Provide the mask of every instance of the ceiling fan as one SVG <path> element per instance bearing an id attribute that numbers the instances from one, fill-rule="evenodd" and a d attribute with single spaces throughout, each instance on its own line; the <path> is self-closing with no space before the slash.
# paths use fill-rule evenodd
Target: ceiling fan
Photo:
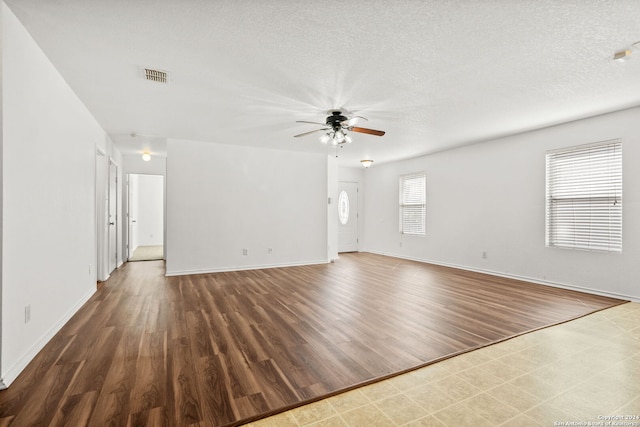
<path id="1" fill-rule="evenodd" d="M 293 136 L 300 137 L 319 132 L 325 132 L 321 140 L 325 143 L 331 142 L 334 146 L 352 142 L 351 137 L 346 133 L 350 131 L 362 133 L 378 136 L 383 136 L 386 132 L 377 130 L 354 126 L 358 119 L 369 120 L 361 116 L 355 116 L 347 117 L 345 112 L 338 110 L 329 110 L 330 115 L 326 118 L 326 122 L 322 123 L 309 121 L 295 121 L 298 123 L 316 124 L 325 127 Z"/>

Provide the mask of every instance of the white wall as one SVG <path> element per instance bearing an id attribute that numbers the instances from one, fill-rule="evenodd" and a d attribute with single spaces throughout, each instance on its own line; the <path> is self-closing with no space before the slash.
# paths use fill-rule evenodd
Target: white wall
<path id="1" fill-rule="evenodd" d="M 169 140 L 168 144 L 166 185 L 167 199 L 166 271 L 168 275 L 265 267 L 319 263 L 327 262 L 327 161 L 324 155 L 302 153 L 180 140 Z M 248 249 L 248 255 L 243 255 L 243 248 Z M 268 248 L 272 248 L 274 253 L 268 254 Z"/>
<path id="2" fill-rule="evenodd" d="M 123 156 L 123 164 L 124 174 L 140 174 L 165 175 L 166 171 L 166 157 L 152 156 L 151 160 L 147 162 L 143 161 L 140 155 L 132 155 L 128 154 Z"/>
<path id="3" fill-rule="evenodd" d="M 2 381 L 10 383 L 43 346 L 96 290 L 95 166 L 95 147 L 104 144 L 105 133 L 96 122 L 9 9 L 2 3 L 3 106 L 3 132 L 2 305 Z M 25 324 L 25 308 L 31 305 L 31 321 Z"/>
<path id="4" fill-rule="evenodd" d="M 339 192 L 338 180 L 339 172 L 339 168 L 337 159 L 335 155 L 327 155 L 327 193 L 328 198 L 327 205 L 327 260 L 334 261 L 338 259 L 339 241 L 339 223 L 337 211 Z"/>
<path id="5" fill-rule="evenodd" d="M 364 174 L 366 170 L 364 167 L 357 167 L 359 168 L 351 167 L 339 167 L 339 181 L 344 182 L 356 182 L 361 183 L 364 179 Z"/>
<path id="6" fill-rule="evenodd" d="M 148 175 L 134 174 L 130 176 L 130 180 L 135 177 L 137 184 L 137 235 L 135 238 L 138 246 L 163 245 L 164 225 L 164 177 L 160 175 Z"/>
<path id="7" fill-rule="evenodd" d="M 628 110 L 570 123 L 409 160 L 380 165 L 366 172 L 365 205 L 366 217 L 365 222 L 366 250 L 386 254 L 535 280 L 544 283 L 585 289 L 604 294 L 640 300 L 638 281 L 640 272 L 640 108 Z M 623 138 L 623 222 L 623 254 L 615 254 L 570 250 L 545 247 L 545 154 L 546 150 L 605 140 Z M 398 175 L 426 170 L 427 184 L 427 237 L 403 236 L 398 232 Z M 482 259 L 482 251 L 489 253 L 487 259 Z"/>

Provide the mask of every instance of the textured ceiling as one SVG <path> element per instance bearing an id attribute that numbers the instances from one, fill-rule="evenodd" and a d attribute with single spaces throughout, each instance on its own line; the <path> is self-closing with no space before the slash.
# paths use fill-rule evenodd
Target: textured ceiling
<path id="1" fill-rule="evenodd" d="M 640 105 L 640 48 L 625 62 L 613 62 L 612 55 L 640 40 L 640 0 L 496 0 L 492 1 L 450 0 L 356 0 L 344 1 L 258 0 L 5 0 L 76 93 L 125 154 L 147 147 L 162 153 L 167 137 L 317 152 L 327 151 L 316 134 L 300 139 L 292 135 L 315 129 L 314 125 L 298 124 L 296 120 L 324 121 L 328 109 L 342 108 L 370 119 L 359 125 L 388 132 L 384 137 L 354 134 L 354 142 L 339 150 L 340 165 L 355 166 L 365 157 L 380 162 L 406 158 L 624 108 Z M 164 85 L 143 80 L 143 66 L 169 71 L 170 84 Z"/>

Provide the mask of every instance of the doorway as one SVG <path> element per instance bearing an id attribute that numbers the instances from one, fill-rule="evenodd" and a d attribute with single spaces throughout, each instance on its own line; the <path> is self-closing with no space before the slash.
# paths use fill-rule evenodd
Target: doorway
<path id="1" fill-rule="evenodd" d="M 338 210 L 338 225 L 339 229 L 338 238 L 338 252 L 354 252 L 358 251 L 358 245 L 359 241 L 358 236 L 358 183 L 352 182 L 339 182 Z"/>
<path id="2" fill-rule="evenodd" d="M 134 174 L 128 174 L 128 236 L 127 251 L 128 261 L 147 261 L 164 259 L 164 176 L 160 175 Z"/>

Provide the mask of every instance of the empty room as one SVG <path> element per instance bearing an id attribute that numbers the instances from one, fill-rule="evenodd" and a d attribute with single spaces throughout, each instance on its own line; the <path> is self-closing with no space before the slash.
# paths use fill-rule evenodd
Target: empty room
<path id="1" fill-rule="evenodd" d="M 640 129 L 640 3 L 635 0 L 589 1 L 290 1 L 195 0 L 191 1 L 3 0 L 0 11 L 0 194 L 0 427 L 45 426 L 316 426 L 532 426 L 611 425 L 640 426 Z"/>

